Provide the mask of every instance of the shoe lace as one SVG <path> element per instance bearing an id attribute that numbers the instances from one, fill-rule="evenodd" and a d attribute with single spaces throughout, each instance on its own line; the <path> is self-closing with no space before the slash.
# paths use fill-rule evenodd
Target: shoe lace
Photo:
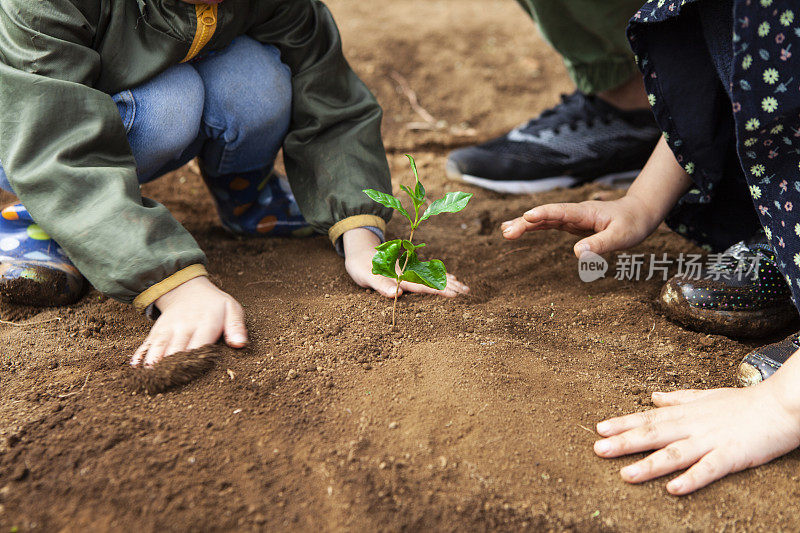
<path id="1" fill-rule="evenodd" d="M 544 111 L 537 117 L 532 119 L 518 129 L 523 133 L 536 133 L 545 129 L 553 129 L 557 130 L 565 127 L 572 131 L 576 130 L 581 123 L 585 123 L 589 127 L 594 127 L 597 122 L 607 125 L 611 122 L 611 117 L 606 113 L 600 113 L 596 106 L 592 105 L 595 97 L 575 91 L 571 94 L 562 94 L 560 103 Z"/>

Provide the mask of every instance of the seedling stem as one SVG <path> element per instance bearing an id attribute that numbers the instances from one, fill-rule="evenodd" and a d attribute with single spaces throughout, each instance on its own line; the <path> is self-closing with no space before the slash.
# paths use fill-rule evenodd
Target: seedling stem
<path id="1" fill-rule="evenodd" d="M 414 210 L 413 219 L 397 197 L 372 189 L 365 189 L 363 192 L 376 202 L 399 212 L 412 224 L 408 240 L 398 239 L 386 242 L 376 247 L 377 252 L 373 258 L 372 273 L 396 280 L 396 287 L 392 309 L 392 331 L 396 326 L 396 307 L 402 280 L 417 283 L 439 290 L 445 290 L 447 282 L 446 270 L 442 261 L 434 260 L 424 262 L 419 260 L 417 250 L 426 244 L 413 244 L 414 233 L 421 223 L 432 216 L 444 213 L 454 213 L 464 209 L 473 195 L 471 193 L 457 192 L 448 193 L 442 198 L 431 203 L 420 218 L 420 208 L 426 201 L 426 190 L 420 181 L 414 157 L 407 154 L 416 181 L 414 190 L 401 184 L 401 189 L 410 197 Z"/>

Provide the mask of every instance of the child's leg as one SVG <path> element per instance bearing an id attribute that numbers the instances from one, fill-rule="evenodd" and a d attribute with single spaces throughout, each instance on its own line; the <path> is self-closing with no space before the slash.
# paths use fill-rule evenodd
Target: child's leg
<path id="1" fill-rule="evenodd" d="M 124 91 L 114 96 L 138 167 L 140 181 L 145 182 L 184 164 L 197 155 L 204 139 L 198 139 L 204 96 L 203 84 L 195 70 L 187 65 L 179 65 L 168 70 L 156 78 L 134 89 Z M 15 204 L 0 211 L 0 293 L 8 300 L 30 305 L 52 306 L 72 303 L 80 297 L 86 284 L 84 279 L 68 258 L 60 246 L 39 228 L 23 205 Z M 0 188 L 13 193 L 12 187 L 0 165 Z"/>
<path id="2" fill-rule="evenodd" d="M 200 132 L 205 97 L 203 84 L 196 70 L 188 65 L 182 64 L 172 67 L 155 78 L 133 89 L 122 91 L 113 97 L 118 107 L 137 166 L 140 182 L 147 182 L 182 166 L 198 155 L 204 139 Z"/>
<path id="3" fill-rule="evenodd" d="M 200 153 L 204 177 L 216 201 L 223 224 L 233 232 L 249 234 L 297 234 L 306 230 L 307 226 L 285 181 L 276 178 L 273 173 L 273 164 L 289 128 L 292 101 L 291 72 L 280 60 L 277 48 L 263 45 L 248 37 L 240 37 L 224 50 L 214 53 L 193 65 L 202 79 L 206 97 L 202 123 L 206 141 Z"/>

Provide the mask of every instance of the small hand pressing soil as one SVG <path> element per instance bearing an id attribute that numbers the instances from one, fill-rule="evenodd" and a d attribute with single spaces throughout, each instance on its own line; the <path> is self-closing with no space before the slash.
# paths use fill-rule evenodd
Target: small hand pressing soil
<path id="1" fill-rule="evenodd" d="M 220 347 L 216 345 L 209 345 L 197 349 L 176 353 L 166 357 L 151 367 L 132 367 L 128 377 L 128 385 L 133 391 L 154 395 L 175 387 L 185 385 L 209 371 L 220 357 Z"/>

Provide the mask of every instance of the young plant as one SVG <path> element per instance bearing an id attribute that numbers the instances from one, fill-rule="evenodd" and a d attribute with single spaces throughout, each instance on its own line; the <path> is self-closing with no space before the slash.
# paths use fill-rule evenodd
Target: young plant
<path id="1" fill-rule="evenodd" d="M 406 154 L 410 162 L 416 181 L 414 190 L 401 184 L 401 189 L 410 197 L 413 208 L 413 217 L 403 206 L 397 197 L 372 189 L 362 190 L 374 201 L 397 211 L 411 223 L 409 239 L 398 239 L 386 242 L 376 247 L 377 252 L 373 258 L 372 273 L 396 280 L 396 287 L 392 309 L 392 328 L 395 328 L 395 312 L 401 281 L 417 283 L 439 290 L 444 290 L 447 283 L 445 266 L 441 260 L 420 261 L 417 253 L 418 249 L 424 247 L 425 243 L 413 244 L 413 238 L 415 232 L 422 222 L 435 215 L 459 212 L 466 207 L 473 194 L 458 191 L 447 193 L 443 198 L 433 201 L 420 217 L 420 208 L 425 204 L 426 190 L 420 181 L 415 161 L 411 155 Z"/>

